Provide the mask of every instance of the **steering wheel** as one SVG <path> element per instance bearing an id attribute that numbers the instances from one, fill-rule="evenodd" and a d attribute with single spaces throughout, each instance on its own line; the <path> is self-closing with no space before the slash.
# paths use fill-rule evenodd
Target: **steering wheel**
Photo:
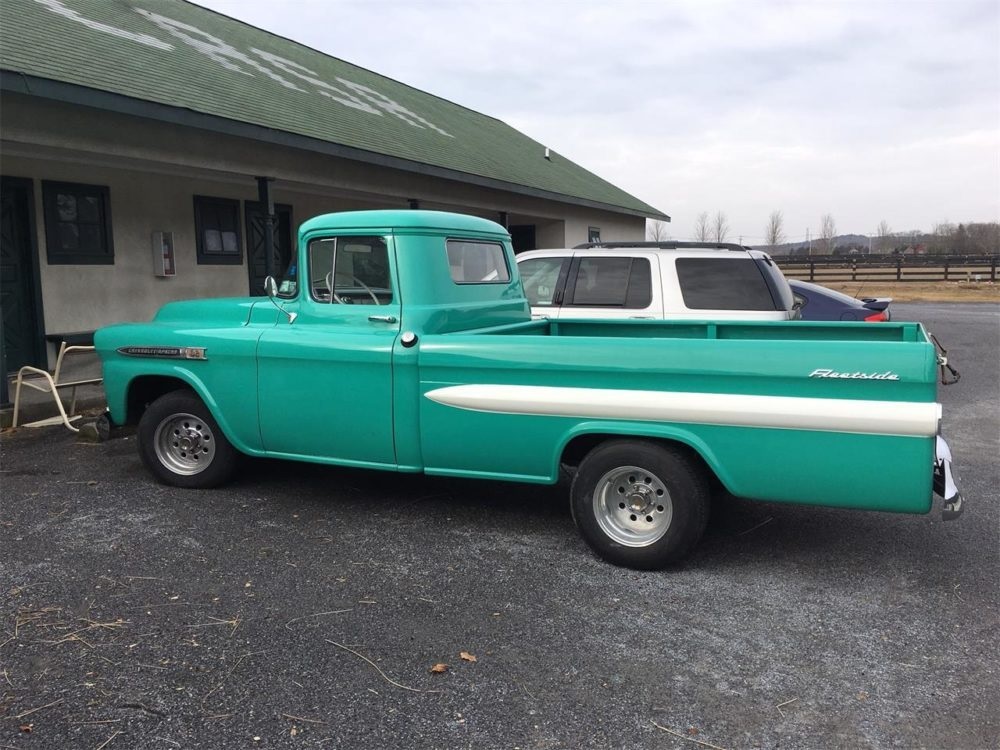
<path id="1" fill-rule="evenodd" d="M 363 288 L 371 298 L 376 306 L 381 304 L 377 296 L 370 287 L 356 276 L 352 274 L 350 278 L 352 282 Z M 331 303 L 335 301 L 340 304 L 345 304 L 349 303 L 336 294 L 333 283 L 333 273 L 329 272 L 326 276 L 326 282 L 331 294 Z"/>

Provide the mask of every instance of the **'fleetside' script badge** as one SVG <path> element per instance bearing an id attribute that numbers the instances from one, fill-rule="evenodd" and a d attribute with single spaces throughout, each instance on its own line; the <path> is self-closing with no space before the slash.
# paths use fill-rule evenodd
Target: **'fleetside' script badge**
<path id="1" fill-rule="evenodd" d="M 820 368 L 813 371 L 809 376 L 815 378 L 852 379 L 867 380 L 878 380 L 899 381 L 899 375 L 888 370 L 880 373 L 850 372 L 838 372 L 830 369 Z"/>

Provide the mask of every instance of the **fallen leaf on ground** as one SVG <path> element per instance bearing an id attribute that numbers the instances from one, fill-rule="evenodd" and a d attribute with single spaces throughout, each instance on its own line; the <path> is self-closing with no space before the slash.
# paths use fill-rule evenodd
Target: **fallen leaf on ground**
<path id="1" fill-rule="evenodd" d="M 436 674 L 445 673 L 449 668 L 447 664 L 441 663 L 436 663 L 430 668 L 430 672 Z"/>
<path id="2" fill-rule="evenodd" d="M 19 727 L 20 731 L 24 733 L 31 733 L 33 730 L 33 723 L 31 724 L 24 724 Z"/>
<path id="3" fill-rule="evenodd" d="M 460 654 L 460 658 L 465 661 L 472 662 L 477 662 L 477 657 L 474 655 L 466 651 L 462 651 Z"/>

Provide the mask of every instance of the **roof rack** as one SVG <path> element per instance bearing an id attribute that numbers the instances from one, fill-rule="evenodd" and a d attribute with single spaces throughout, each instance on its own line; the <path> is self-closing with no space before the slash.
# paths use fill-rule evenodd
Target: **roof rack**
<path id="1" fill-rule="evenodd" d="M 695 242 L 673 241 L 663 242 L 651 241 L 642 241 L 638 242 L 591 242 L 578 244 L 572 249 L 589 249 L 600 248 L 609 249 L 632 248 L 668 249 L 712 249 L 732 251 L 747 251 L 753 248 L 733 243 Z"/>

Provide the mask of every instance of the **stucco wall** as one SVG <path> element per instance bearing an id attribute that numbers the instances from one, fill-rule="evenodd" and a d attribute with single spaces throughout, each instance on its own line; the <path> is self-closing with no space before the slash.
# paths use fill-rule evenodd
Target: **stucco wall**
<path id="1" fill-rule="evenodd" d="M 645 219 L 326 156 L 132 117 L 7 94 L 3 100 L 2 174 L 33 179 L 45 332 L 85 331 L 115 321 L 148 319 L 163 302 L 182 298 L 247 294 L 246 241 L 242 266 L 197 265 L 195 246 L 193 195 L 204 195 L 241 200 L 241 233 L 244 229 L 242 202 L 257 200 L 256 174 L 274 177 L 273 200 L 292 205 L 294 227 L 315 214 L 362 208 L 406 207 L 408 198 L 419 199 L 421 207 L 472 213 L 496 220 L 501 210 L 517 216 L 518 223 L 535 223 L 538 247 L 570 246 L 586 241 L 588 226 L 600 226 L 603 239 L 639 240 L 644 238 Z M 110 195 L 115 253 L 115 265 L 51 265 L 47 263 L 41 184 L 44 179 L 108 186 Z M 151 237 L 153 231 L 173 231 L 177 276 L 162 279 L 153 275 Z"/>

